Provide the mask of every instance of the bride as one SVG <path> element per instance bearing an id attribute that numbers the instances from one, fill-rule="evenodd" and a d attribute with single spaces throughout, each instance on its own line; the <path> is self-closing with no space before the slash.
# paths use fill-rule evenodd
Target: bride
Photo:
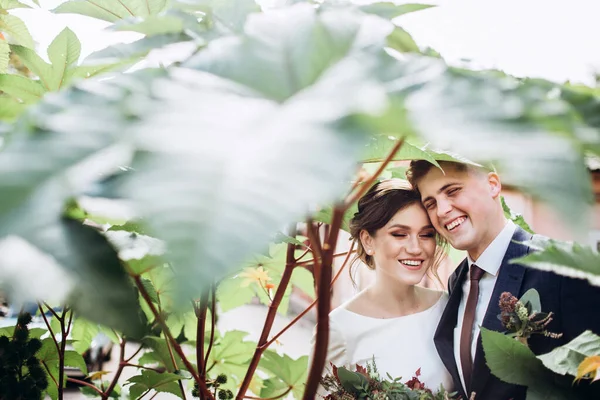
<path id="1" fill-rule="evenodd" d="M 402 377 L 403 382 L 409 380 L 420 367 L 420 380 L 429 388 L 436 391 L 442 383 L 446 390 L 452 390 L 452 380 L 439 357 L 433 342 L 433 336 L 448 298 L 446 293 L 417 286 L 427 272 L 434 273 L 443 256 L 442 239 L 438 236 L 421 204 L 419 195 L 412 190 L 408 182 L 398 179 L 389 179 L 377 183 L 359 200 L 357 212 L 350 223 L 351 234 L 357 244 L 357 257 L 369 268 L 375 270 L 375 278 L 373 283 L 354 297 L 330 313 L 330 333 L 326 369 L 332 364 L 338 366 L 364 365 L 374 358 L 378 370 L 384 377 L 388 372 L 393 378 Z"/>

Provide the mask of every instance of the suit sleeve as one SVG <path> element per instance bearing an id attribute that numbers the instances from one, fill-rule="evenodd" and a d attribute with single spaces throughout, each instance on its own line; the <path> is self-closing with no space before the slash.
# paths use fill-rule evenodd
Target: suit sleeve
<path id="1" fill-rule="evenodd" d="M 600 320 L 599 316 L 600 308 L 600 288 L 592 285 L 587 280 L 562 277 L 561 286 L 561 313 L 563 333 L 566 340 L 570 341 L 586 330 L 590 330 L 600 336 Z"/>

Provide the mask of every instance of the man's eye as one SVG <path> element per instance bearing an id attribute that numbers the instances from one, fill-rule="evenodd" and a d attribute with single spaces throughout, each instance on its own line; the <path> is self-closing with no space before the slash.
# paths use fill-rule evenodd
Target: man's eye
<path id="1" fill-rule="evenodd" d="M 448 195 L 452 195 L 456 193 L 461 189 L 459 188 L 453 188 L 447 191 Z"/>

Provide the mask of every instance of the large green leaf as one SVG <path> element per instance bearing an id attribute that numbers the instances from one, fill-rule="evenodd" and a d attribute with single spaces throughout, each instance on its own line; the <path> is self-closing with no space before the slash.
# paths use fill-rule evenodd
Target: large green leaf
<path id="1" fill-rule="evenodd" d="M 600 354 L 600 336 L 597 335 L 590 331 L 586 331 L 566 344 L 558 347 L 554 349 L 549 353 L 538 356 L 545 366 L 556 373 L 563 375 L 568 374 L 574 377 L 577 376 L 577 370 L 580 364 L 586 357 Z"/>
<path id="2" fill-rule="evenodd" d="M 301 398 L 304 391 L 304 386 L 308 373 L 308 356 L 303 356 L 295 360 L 285 354 L 281 355 L 271 350 L 267 350 L 260 359 L 259 367 L 267 371 L 282 381 L 285 385 L 272 384 L 266 387 L 261 393 L 261 397 L 274 397 L 280 395 L 290 387 L 295 398 Z"/>
<path id="3" fill-rule="evenodd" d="M 51 82 L 53 71 L 51 65 L 47 63 L 34 51 L 26 47 L 14 45 L 11 49 L 15 55 L 17 55 L 23 64 L 34 74 L 39 77 L 41 83 L 42 83 L 46 90 L 52 90 Z"/>
<path id="4" fill-rule="evenodd" d="M 554 123 L 556 110 L 568 110 L 568 105 L 532 83 L 522 83 L 511 77 L 500 76 L 496 73 L 476 73 L 446 67 L 442 60 L 413 56 L 397 62 L 405 67 L 397 72 L 398 78 L 390 84 L 390 90 L 407 95 L 407 107 L 410 117 L 424 137 L 440 148 L 457 152 L 476 162 L 493 163 L 505 183 L 512 185 L 553 206 L 574 226 L 583 227 L 589 220 L 586 213 L 592 201 L 591 180 L 585 165 L 581 147 L 569 134 L 554 133 L 563 126 Z"/>
<path id="5" fill-rule="evenodd" d="M 31 7 L 18 1 L 19 0 L 0 0 L 0 9 L 8 10 L 20 8 L 31 8 Z"/>
<path id="6" fill-rule="evenodd" d="M 387 19 L 392 19 L 397 17 L 403 15 L 427 9 L 436 6 L 427 4 L 418 4 L 414 3 L 398 4 L 392 2 L 372 1 L 361 2 L 359 8 L 361 11 L 377 15 Z"/>
<path id="7" fill-rule="evenodd" d="M 157 35 L 149 37 L 145 37 L 139 40 L 129 43 L 120 43 L 95 52 L 91 54 L 83 60 L 81 67 L 101 65 L 109 65 L 127 61 L 134 62 L 139 60 L 153 50 L 178 42 L 188 41 L 192 38 L 184 34 L 166 34 L 164 35 Z"/>
<path id="8" fill-rule="evenodd" d="M 168 346 L 167 340 L 163 338 L 153 337 L 144 337 L 142 343 L 153 350 L 150 352 L 146 352 L 140 359 L 141 364 L 160 362 L 170 373 L 186 368 L 185 366 L 179 357 L 175 356 L 175 367 L 171 358 L 171 353 Z"/>
<path id="9" fill-rule="evenodd" d="M 12 121 L 18 117 L 25 109 L 25 105 L 18 100 L 10 97 L 6 95 L 0 95 L 0 121 Z M 0 46 L 1 48 L 1 41 Z"/>
<path id="10" fill-rule="evenodd" d="M 274 100 L 282 101 L 305 88 L 315 83 L 326 70 L 345 57 L 381 50 L 387 35 L 394 29 L 392 25 L 381 19 L 346 10 L 340 11 L 326 11 L 320 14 L 309 4 L 297 4 L 295 6 L 262 14 L 251 15 L 248 19 L 244 37 L 226 37 L 212 41 L 207 48 L 187 62 L 186 66 L 210 72 L 246 85 Z"/>
<path id="11" fill-rule="evenodd" d="M 93 1 L 89 0 L 70 0 L 61 4 L 52 11 L 56 13 L 72 13 L 79 14 L 111 22 L 115 22 L 128 17 L 144 17 L 157 14 L 167 8 L 168 0 L 97 0 Z"/>
<path id="12" fill-rule="evenodd" d="M 504 197 L 501 197 L 501 202 L 503 209 L 505 217 L 513 221 L 517 225 L 526 231 L 533 234 L 534 233 L 532 229 L 521 214 L 516 213 L 510 208 L 506 202 Z"/>
<path id="13" fill-rule="evenodd" d="M 481 335 L 486 362 L 492 373 L 501 380 L 511 384 L 527 386 L 527 400 L 536 400 L 548 399 L 557 400 L 566 400 L 571 397 L 562 389 L 556 386 L 548 370 L 545 369 L 543 364 L 527 346 L 511 337 L 505 335 L 501 333 L 482 328 Z"/>
<path id="14" fill-rule="evenodd" d="M 69 28 L 65 28 L 51 43 L 48 48 L 48 56 L 51 63 L 53 72 L 48 82 L 51 90 L 56 90 L 62 87 L 65 82 L 66 71 L 75 65 L 76 66 L 80 56 L 81 48 L 81 43 L 77 37 Z"/>
<path id="15" fill-rule="evenodd" d="M 235 389 L 237 384 L 241 382 L 246 372 L 248 364 L 256 347 L 256 343 L 244 340 L 249 333 L 235 330 L 226 332 L 224 336 L 219 338 L 214 345 L 210 355 L 207 367 L 209 371 L 209 376 L 215 377 L 222 373 L 226 374 L 229 378 L 225 388 Z"/>
<path id="16" fill-rule="evenodd" d="M 363 163 L 383 162 L 390 152 L 393 146 L 396 144 L 398 139 L 392 136 L 380 135 L 372 137 L 362 158 Z M 404 142 L 399 150 L 391 160 L 416 160 L 421 159 L 426 160 L 439 167 L 439 165 L 433 155 L 429 153 L 426 149 L 422 149 L 408 142 Z"/>
<path id="17" fill-rule="evenodd" d="M 0 14 L 0 32 L 7 34 L 10 39 L 12 44 L 16 44 L 24 46 L 30 48 L 34 48 L 34 42 L 32 37 L 27 27 L 23 21 L 19 18 L 13 15 L 9 14 Z"/>
<path id="18" fill-rule="evenodd" d="M 152 230 L 150 234 L 165 240 L 179 283 L 178 300 L 185 302 L 216 276 L 222 276 L 261 249 L 273 234 L 292 219 L 301 218 L 308 210 L 308 204 L 331 202 L 342 191 L 365 139 L 364 132 L 338 129 L 334 122 L 356 110 L 370 111 L 381 103 L 379 87 L 368 82 L 367 73 L 358 63 L 343 64 L 324 76 L 317 84 L 281 105 L 273 102 L 248 96 L 247 89 L 207 74 L 189 70 L 173 70 L 172 78 L 155 84 L 160 88 L 155 108 L 136 129 L 138 152 L 132 164 L 136 172 L 125 175 L 121 192 L 137 201 L 137 208 Z M 363 97 L 358 99 L 346 93 L 363 90 Z M 198 136 L 197 126 L 202 126 L 209 136 Z M 299 189 L 307 184 L 316 190 L 307 191 Z M 225 226 L 236 226 L 235 231 L 225 230 Z M 167 129 L 172 133 L 165 137 L 163 129 Z M 196 104 L 208 105 L 199 109 Z"/>
<path id="19" fill-rule="evenodd" d="M 592 247 L 581 245 L 575 242 L 571 243 L 563 242 L 552 240 L 536 240 L 528 243 L 539 251 L 532 252 L 523 257 L 511 260 L 512 263 L 517 263 L 541 270 L 550 271 L 563 275 L 578 278 L 586 279 L 592 284 L 596 286 L 600 286 L 600 255 Z"/>
<path id="20" fill-rule="evenodd" d="M 100 331 L 97 324 L 80 317 L 76 317 L 73 321 L 71 336 L 74 341 L 73 343 L 73 347 L 78 353 L 82 354 L 90 348 L 92 341 Z"/>
<path id="21" fill-rule="evenodd" d="M 243 32 L 246 20 L 249 15 L 255 12 L 260 12 L 260 7 L 255 0 L 175 0 L 173 6 L 174 8 L 183 10 L 191 13 L 203 15 L 203 21 L 206 21 L 215 28 L 217 34 L 226 34 L 239 33 Z"/>
<path id="22" fill-rule="evenodd" d="M 46 90 L 39 81 L 30 79 L 22 76 L 10 74 L 0 75 L 0 91 L 1 91 L 17 99 L 26 103 L 30 103 L 38 101 L 44 94 Z"/>

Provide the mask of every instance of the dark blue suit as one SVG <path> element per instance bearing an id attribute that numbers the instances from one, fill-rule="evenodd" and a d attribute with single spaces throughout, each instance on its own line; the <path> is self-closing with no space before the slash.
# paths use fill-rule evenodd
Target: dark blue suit
<path id="1" fill-rule="evenodd" d="M 554 339 L 539 335 L 532 336 L 528 342 L 532 351 L 537 355 L 549 352 L 554 348 L 570 341 L 587 329 L 600 335 L 600 289 L 589 285 L 586 280 L 568 278 L 549 272 L 528 268 L 522 265 L 509 263 L 510 260 L 527 255 L 532 249 L 521 243 L 532 239 L 532 235 L 517 227 L 502 262 L 490 302 L 483 321 L 483 327 L 496 331 L 506 331 L 497 317 L 500 312 L 498 301 L 502 292 L 509 292 L 519 298 L 530 288 L 534 288 L 539 292 L 543 311 L 554 312 L 554 318 L 547 328 L 550 332 L 564 333 L 560 339 Z M 457 321 L 458 308 L 462 295 L 462 285 L 468 274 L 468 263 L 465 259 L 450 277 L 448 286 L 450 297 L 435 334 L 434 340 L 438 353 L 453 378 L 455 389 L 461 394 L 463 399 L 468 399 L 462 387 L 454 354 L 453 334 Z M 476 392 L 476 400 L 524 400 L 526 396 L 526 388 L 522 386 L 507 384 L 492 375 L 485 362 L 480 336 L 477 343 L 472 380 L 472 391 Z M 585 386 L 586 394 L 583 398 L 600 399 L 600 382 Z"/>

